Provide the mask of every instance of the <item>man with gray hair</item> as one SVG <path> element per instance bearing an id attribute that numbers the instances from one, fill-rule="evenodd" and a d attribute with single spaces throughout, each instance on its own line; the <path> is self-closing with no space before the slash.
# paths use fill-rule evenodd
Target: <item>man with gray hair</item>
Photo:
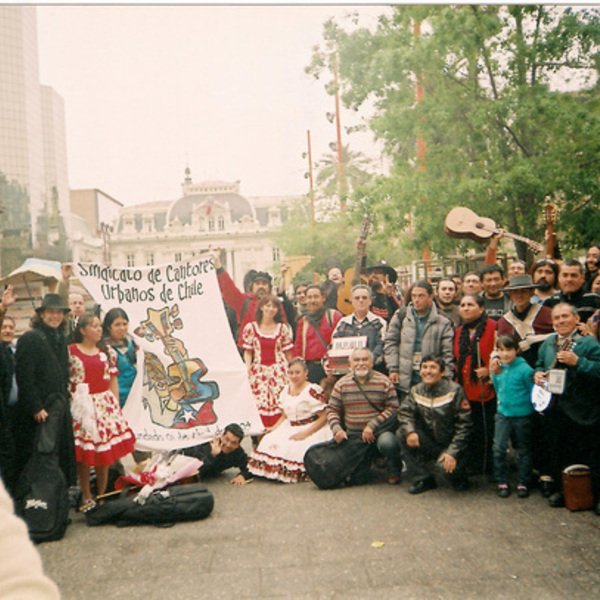
<path id="1" fill-rule="evenodd" d="M 376 446 L 386 459 L 386 469 L 388 477 L 388 483 L 393 485 L 400 483 L 402 466 L 399 443 L 396 437 L 398 402 L 394 386 L 386 376 L 373 370 L 373 354 L 366 348 L 355 348 L 350 355 L 350 373 L 342 377 L 334 386 L 327 408 L 328 423 L 338 445 L 351 435 L 360 435 L 363 441 Z M 361 473 L 354 474 L 356 482 L 366 478 L 370 464 L 362 465 Z"/>

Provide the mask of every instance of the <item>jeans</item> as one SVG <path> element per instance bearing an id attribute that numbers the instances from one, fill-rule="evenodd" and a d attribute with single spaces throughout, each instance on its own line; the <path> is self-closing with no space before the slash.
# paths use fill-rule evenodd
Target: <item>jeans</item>
<path id="1" fill-rule="evenodd" d="M 495 414 L 495 426 L 493 447 L 494 477 L 498 483 L 507 483 L 508 478 L 507 467 L 507 450 L 510 437 L 514 433 L 517 443 L 517 449 L 519 458 L 518 469 L 517 485 L 530 486 L 532 466 L 532 443 L 531 439 L 533 415 L 518 417 L 508 417 L 500 413 Z"/>
<path id="2" fill-rule="evenodd" d="M 402 456 L 406 464 L 409 478 L 414 484 L 433 476 L 434 472 L 430 463 L 434 460 L 434 468 L 441 473 L 454 485 L 464 482 L 467 478 L 465 466 L 461 456 L 457 456 L 457 463 L 455 471 L 450 474 L 445 472 L 441 463 L 437 462 L 441 454 L 447 449 L 446 445 L 440 444 L 433 439 L 430 432 L 417 426 L 415 431 L 419 438 L 419 446 L 415 448 L 409 447 L 406 443 L 406 438 L 400 434 L 402 449 Z"/>

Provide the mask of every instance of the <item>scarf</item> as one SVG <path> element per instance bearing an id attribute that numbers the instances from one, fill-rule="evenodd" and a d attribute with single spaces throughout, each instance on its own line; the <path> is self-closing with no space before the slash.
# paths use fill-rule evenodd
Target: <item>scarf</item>
<path id="1" fill-rule="evenodd" d="M 315 313 L 308 312 L 304 315 L 310 324 L 312 324 L 315 329 L 319 329 L 322 319 L 328 307 L 324 306 L 323 308 L 319 310 Z"/>
<path id="2" fill-rule="evenodd" d="M 478 348 L 479 342 L 486 328 L 488 317 L 485 311 L 478 319 L 468 324 L 464 324 L 462 327 L 459 340 L 459 352 L 457 370 L 458 381 L 462 386 L 463 382 L 463 376 L 462 371 L 468 357 L 471 356 L 470 373 L 470 380 L 475 383 L 478 381 L 475 371 L 478 367 Z M 470 331 L 475 326 L 475 334 L 471 338 Z"/>

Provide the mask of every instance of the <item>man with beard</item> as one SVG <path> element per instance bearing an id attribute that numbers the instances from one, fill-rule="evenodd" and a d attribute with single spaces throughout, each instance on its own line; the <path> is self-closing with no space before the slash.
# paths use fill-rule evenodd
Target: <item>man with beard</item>
<path id="1" fill-rule="evenodd" d="M 559 272 L 559 268 L 558 263 L 551 259 L 540 259 L 533 265 L 531 273 L 534 284 L 538 286 L 531 301 L 535 304 L 542 304 L 549 297 L 557 292 L 557 284 Z"/>
<path id="2" fill-rule="evenodd" d="M 368 277 L 368 283 L 371 289 L 371 294 L 372 300 L 371 311 L 377 316 L 382 317 L 388 324 L 394 314 L 402 304 L 401 300 L 395 293 L 394 285 L 397 280 L 397 272 L 386 261 L 380 260 L 373 266 L 366 270 Z"/>
<path id="3" fill-rule="evenodd" d="M 585 288 L 585 275 L 584 268 L 578 260 L 568 260 L 563 263 L 560 270 L 558 282 L 559 282 L 560 291 L 554 294 L 545 300 L 544 305 L 552 308 L 558 304 L 565 302 L 575 307 L 580 318 L 581 325 L 580 328 L 584 329 L 587 321 L 600 306 L 600 296 L 593 293 L 586 293 Z"/>
<path id="4" fill-rule="evenodd" d="M 228 273 L 222 266 L 219 249 L 213 253 L 214 265 L 216 269 L 218 282 L 222 297 L 228 307 L 234 311 L 238 322 L 238 337 L 237 344 L 242 354 L 242 333 L 246 324 L 254 320 L 257 306 L 260 299 L 271 292 L 272 287 L 271 282 L 271 277 L 268 273 L 264 272 L 251 271 L 245 279 L 245 285 L 248 286 L 249 292 L 242 292 L 238 289 Z"/>
<path id="5" fill-rule="evenodd" d="M 326 355 L 328 346 L 337 324 L 342 317 L 341 313 L 334 309 L 326 307 L 326 295 L 318 284 L 307 285 L 306 295 L 308 312 L 299 318 L 297 324 L 294 347 L 292 351 L 293 356 L 302 358 L 306 363 L 309 371 L 308 380 L 312 383 L 320 383 L 325 376 L 322 360 Z"/>
<path id="6" fill-rule="evenodd" d="M 397 416 L 398 402 L 394 386 L 386 376 L 373 370 L 373 360 L 371 352 L 366 348 L 356 348 L 350 356 L 350 364 L 351 372 L 340 379 L 333 388 L 327 409 L 328 423 L 336 441 L 339 445 L 351 435 L 360 435 L 363 441 L 369 444 L 375 444 L 377 448 L 386 459 L 386 469 L 388 477 L 388 483 L 393 485 L 400 483 L 402 466 L 399 444 L 395 434 L 396 424 L 388 429 L 384 426 Z M 352 475 L 359 480 L 366 478 L 370 464 L 361 465 L 363 472 Z M 382 425 L 386 430 L 382 431 Z"/>
<path id="7" fill-rule="evenodd" d="M 461 491 L 468 488 L 466 469 L 460 459 L 466 447 L 472 426 L 470 405 L 461 386 L 454 382 L 444 378 L 445 363 L 440 357 L 424 356 L 421 365 L 421 382 L 412 388 L 409 394 L 401 404 L 399 415 L 400 427 L 399 431 L 402 447 L 402 455 L 413 483 L 408 492 L 412 494 L 418 494 L 437 487 L 437 483 L 427 463 L 432 460 L 439 466 L 448 477 L 454 489 Z"/>
<path id="8" fill-rule="evenodd" d="M 457 298 L 457 287 L 455 282 L 449 278 L 439 279 L 436 288 L 435 302 L 438 309 L 439 313 L 447 317 L 452 323 L 454 328 L 458 327 L 461 321 L 460 317 L 460 313 L 456 302 Z"/>

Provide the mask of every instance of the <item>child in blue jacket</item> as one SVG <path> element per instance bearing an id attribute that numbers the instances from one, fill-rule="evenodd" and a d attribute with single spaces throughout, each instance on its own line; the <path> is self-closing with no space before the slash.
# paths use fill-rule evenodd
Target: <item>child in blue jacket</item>
<path id="1" fill-rule="evenodd" d="M 508 484 L 507 461 L 507 449 L 509 440 L 514 433 L 516 439 L 519 461 L 518 465 L 517 494 L 519 498 L 528 498 L 532 467 L 532 444 L 531 437 L 534 408 L 531 399 L 534 371 L 522 357 L 517 356 L 519 347 L 517 338 L 512 335 L 504 334 L 498 336 L 497 343 L 499 357 L 502 363 L 502 370 L 500 374 L 492 374 L 492 379 L 496 392 L 498 404 L 495 419 L 495 428 L 493 448 L 494 474 L 497 484 L 497 495 L 506 499 L 510 494 L 510 488 Z"/>

